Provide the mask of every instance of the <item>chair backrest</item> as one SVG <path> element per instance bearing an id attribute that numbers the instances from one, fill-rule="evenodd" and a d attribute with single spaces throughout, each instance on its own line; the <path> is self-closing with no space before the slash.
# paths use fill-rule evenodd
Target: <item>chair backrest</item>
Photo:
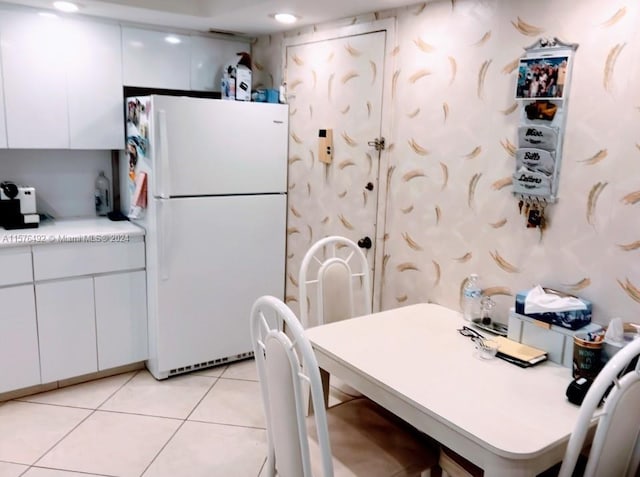
<path id="1" fill-rule="evenodd" d="M 584 477 L 601 476 L 635 476 L 640 460 L 640 360 L 632 361 L 640 355 L 640 338 L 628 344 L 612 357 L 595 379 L 581 405 L 576 426 L 570 438 L 560 471 L 559 477 L 571 477 L 593 418 L 599 415 L 597 427 L 589 454 Z M 611 385 L 613 386 L 604 403 L 601 411 L 596 412 L 602 398 Z M 631 363 L 633 369 L 629 369 Z"/>
<path id="2" fill-rule="evenodd" d="M 299 296 L 300 318 L 305 329 L 311 325 L 309 305 L 310 303 L 309 288 L 316 285 L 316 306 L 314 310 L 315 320 L 314 324 L 318 325 L 353 317 L 357 314 L 371 314 L 371 284 L 369 264 L 362 250 L 352 241 L 344 237 L 336 236 L 331 236 L 322 239 L 313 244 L 304 257 L 301 265 L 299 277 Z M 362 280 L 362 290 L 355 290 L 354 280 Z"/>
<path id="3" fill-rule="evenodd" d="M 322 385 L 316 357 L 297 317 L 283 302 L 273 296 L 262 296 L 254 303 L 251 315 L 251 333 L 266 418 L 269 449 L 267 465 L 275 466 L 280 477 L 312 477 L 306 419 L 307 407 L 302 383 L 307 383 L 310 387 L 319 447 L 321 451 L 323 475 L 327 477 L 333 477 L 333 468 Z"/>

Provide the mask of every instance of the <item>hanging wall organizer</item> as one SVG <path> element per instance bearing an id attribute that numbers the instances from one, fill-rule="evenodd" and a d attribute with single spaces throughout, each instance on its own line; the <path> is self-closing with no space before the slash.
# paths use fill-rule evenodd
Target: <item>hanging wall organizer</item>
<path id="1" fill-rule="evenodd" d="M 556 202 L 565 126 L 573 57 L 578 45 L 564 43 L 556 38 L 552 40 L 541 39 L 525 49 L 525 53 L 519 63 L 516 87 L 516 98 L 519 103 L 520 120 L 518 130 L 516 157 L 516 170 L 513 177 L 513 191 L 519 201 L 519 210 L 527 219 L 527 227 L 538 227 L 543 230 L 546 225 L 545 210 L 548 205 Z"/>

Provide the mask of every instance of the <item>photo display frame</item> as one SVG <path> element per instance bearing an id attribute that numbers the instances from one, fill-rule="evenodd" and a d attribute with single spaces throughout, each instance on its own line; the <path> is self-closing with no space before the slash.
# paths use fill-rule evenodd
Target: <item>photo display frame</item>
<path id="1" fill-rule="evenodd" d="M 541 54 L 540 56 L 524 57 L 520 59 L 518 67 L 518 78 L 516 84 L 516 99 L 563 99 L 569 66 L 570 59 L 568 55 L 546 56 Z"/>
<path id="2" fill-rule="evenodd" d="M 544 214 L 545 207 L 557 201 L 558 185 L 568 101 L 574 54 L 579 45 L 564 43 L 556 38 L 552 40 L 541 39 L 525 49 L 525 54 L 519 59 L 514 95 L 518 102 L 519 120 L 516 155 L 516 169 L 513 176 L 513 192 L 519 200 L 519 209 L 527 218 L 527 226 L 544 228 L 546 224 Z"/>

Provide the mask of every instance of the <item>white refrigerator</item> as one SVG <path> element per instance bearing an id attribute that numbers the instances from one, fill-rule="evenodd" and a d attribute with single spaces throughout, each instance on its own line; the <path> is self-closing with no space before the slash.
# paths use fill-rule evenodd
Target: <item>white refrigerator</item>
<path id="1" fill-rule="evenodd" d="M 286 105 L 153 95 L 127 98 L 127 151 L 120 157 L 121 211 L 146 230 L 146 251 L 149 345 L 148 369 L 158 379 L 251 356 L 249 317 L 252 304 L 259 296 L 267 294 L 284 299 L 285 260 L 288 109 Z"/>

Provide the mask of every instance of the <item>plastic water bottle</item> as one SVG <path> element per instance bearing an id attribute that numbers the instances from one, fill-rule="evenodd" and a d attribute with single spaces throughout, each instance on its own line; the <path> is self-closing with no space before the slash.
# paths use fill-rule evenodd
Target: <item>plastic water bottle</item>
<path id="1" fill-rule="evenodd" d="M 111 208 L 110 189 L 110 183 L 108 179 L 105 175 L 104 171 L 101 171 L 95 183 L 95 204 L 96 214 L 99 216 L 105 216 L 109 213 Z"/>
<path id="2" fill-rule="evenodd" d="M 482 305 L 481 307 L 482 291 L 479 284 L 479 278 L 477 274 L 471 274 L 468 278 L 463 291 L 463 316 L 465 320 L 470 321 L 481 317 Z"/>

